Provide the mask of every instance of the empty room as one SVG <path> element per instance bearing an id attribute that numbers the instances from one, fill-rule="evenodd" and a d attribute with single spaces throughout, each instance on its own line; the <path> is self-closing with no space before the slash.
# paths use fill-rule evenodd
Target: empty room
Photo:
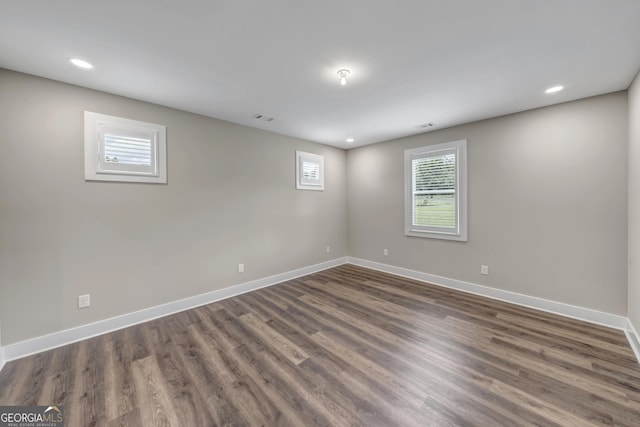
<path id="1" fill-rule="evenodd" d="M 640 2 L 636 0 L 270 1 L 159 1 L 2 0 L 0 12 L 0 426 L 640 426 Z"/>

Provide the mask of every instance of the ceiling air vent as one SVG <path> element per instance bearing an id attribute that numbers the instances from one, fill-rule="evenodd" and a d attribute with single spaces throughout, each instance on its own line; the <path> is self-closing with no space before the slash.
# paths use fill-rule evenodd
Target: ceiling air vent
<path id="1" fill-rule="evenodd" d="M 431 128 L 435 126 L 435 123 L 431 122 L 427 122 L 429 123 L 426 123 L 418 125 L 415 126 L 416 129 L 421 129 L 419 130 L 427 129 Z"/>
<path id="2" fill-rule="evenodd" d="M 269 122 L 273 121 L 275 119 L 273 117 L 269 117 L 259 113 L 254 115 L 253 114 L 252 118 L 262 121 Z"/>

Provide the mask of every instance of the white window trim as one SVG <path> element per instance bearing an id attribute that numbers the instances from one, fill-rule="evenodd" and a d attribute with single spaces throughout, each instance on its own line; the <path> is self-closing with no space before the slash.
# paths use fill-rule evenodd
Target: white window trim
<path id="1" fill-rule="evenodd" d="M 427 146 L 405 150 L 405 235 L 410 236 L 460 241 L 467 241 L 467 140 L 460 140 L 452 142 Z M 413 193 L 412 160 L 418 158 L 436 154 L 438 151 L 448 151 L 455 150 L 456 154 L 456 210 L 457 223 L 455 230 L 451 231 L 446 229 L 441 230 L 437 230 L 432 227 L 413 226 Z"/>
<path id="2" fill-rule="evenodd" d="M 166 126 L 86 111 L 84 115 L 85 181 L 106 181 L 167 184 L 166 138 Z M 111 126 L 126 129 L 153 133 L 155 141 L 155 147 L 153 159 L 153 173 L 132 170 L 101 170 L 100 163 L 101 144 L 100 129 L 105 126 Z"/>
<path id="3" fill-rule="evenodd" d="M 306 190 L 323 191 L 324 189 L 324 156 L 316 154 L 300 151 L 296 151 L 296 189 Z M 309 162 L 318 164 L 319 168 L 319 179 L 317 183 L 304 183 L 302 167 L 304 162 Z"/>

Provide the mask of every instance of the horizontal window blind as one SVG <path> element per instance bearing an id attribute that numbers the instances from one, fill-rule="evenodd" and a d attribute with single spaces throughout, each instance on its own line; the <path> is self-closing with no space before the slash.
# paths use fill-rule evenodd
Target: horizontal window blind
<path id="1" fill-rule="evenodd" d="M 419 158 L 412 160 L 412 174 L 413 224 L 417 226 L 452 228 L 456 228 L 456 157 L 455 153 Z"/>
<path id="2" fill-rule="evenodd" d="M 104 161 L 108 163 L 116 163 L 130 165 L 138 165 L 151 166 L 152 162 L 152 142 L 150 138 L 139 138 L 106 133 L 104 136 Z"/>
<path id="3" fill-rule="evenodd" d="M 317 162 L 309 162 L 302 160 L 302 175 L 305 181 L 310 182 L 315 182 L 319 181 L 320 177 L 320 164 Z"/>

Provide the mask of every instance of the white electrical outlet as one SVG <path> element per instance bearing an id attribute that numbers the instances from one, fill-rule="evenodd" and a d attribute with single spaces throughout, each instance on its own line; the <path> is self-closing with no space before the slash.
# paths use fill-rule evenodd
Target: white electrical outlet
<path id="1" fill-rule="evenodd" d="M 330 246 L 326 246 L 326 252 L 328 255 L 331 251 L 331 247 Z"/>
<path id="2" fill-rule="evenodd" d="M 488 275 L 489 273 L 489 267 L 485 265 L 481 265 L 481 274 L 484 275 Z"/>
<path id="3" fill-rule="evenodd" d="M 383 249 L 383 254 L 384 256 L 388 256 L 389 254 L 389 253 L 388 249 L 384 248 L 386 249 Z"/>
<path id="4" fill-rule="evenodd" d="M 239 265 L 238 263 L 238 271 L 239 273 L 243 273 L 244 271 L 244 264 L 240 263 Z"/>
<path id="5" fill-rule="evenodd" d="M 82 295 L 78 296 L 78 308 L 86 308 L 90 306 L 90 295 L 88 294 L 86 295 Z"/>

